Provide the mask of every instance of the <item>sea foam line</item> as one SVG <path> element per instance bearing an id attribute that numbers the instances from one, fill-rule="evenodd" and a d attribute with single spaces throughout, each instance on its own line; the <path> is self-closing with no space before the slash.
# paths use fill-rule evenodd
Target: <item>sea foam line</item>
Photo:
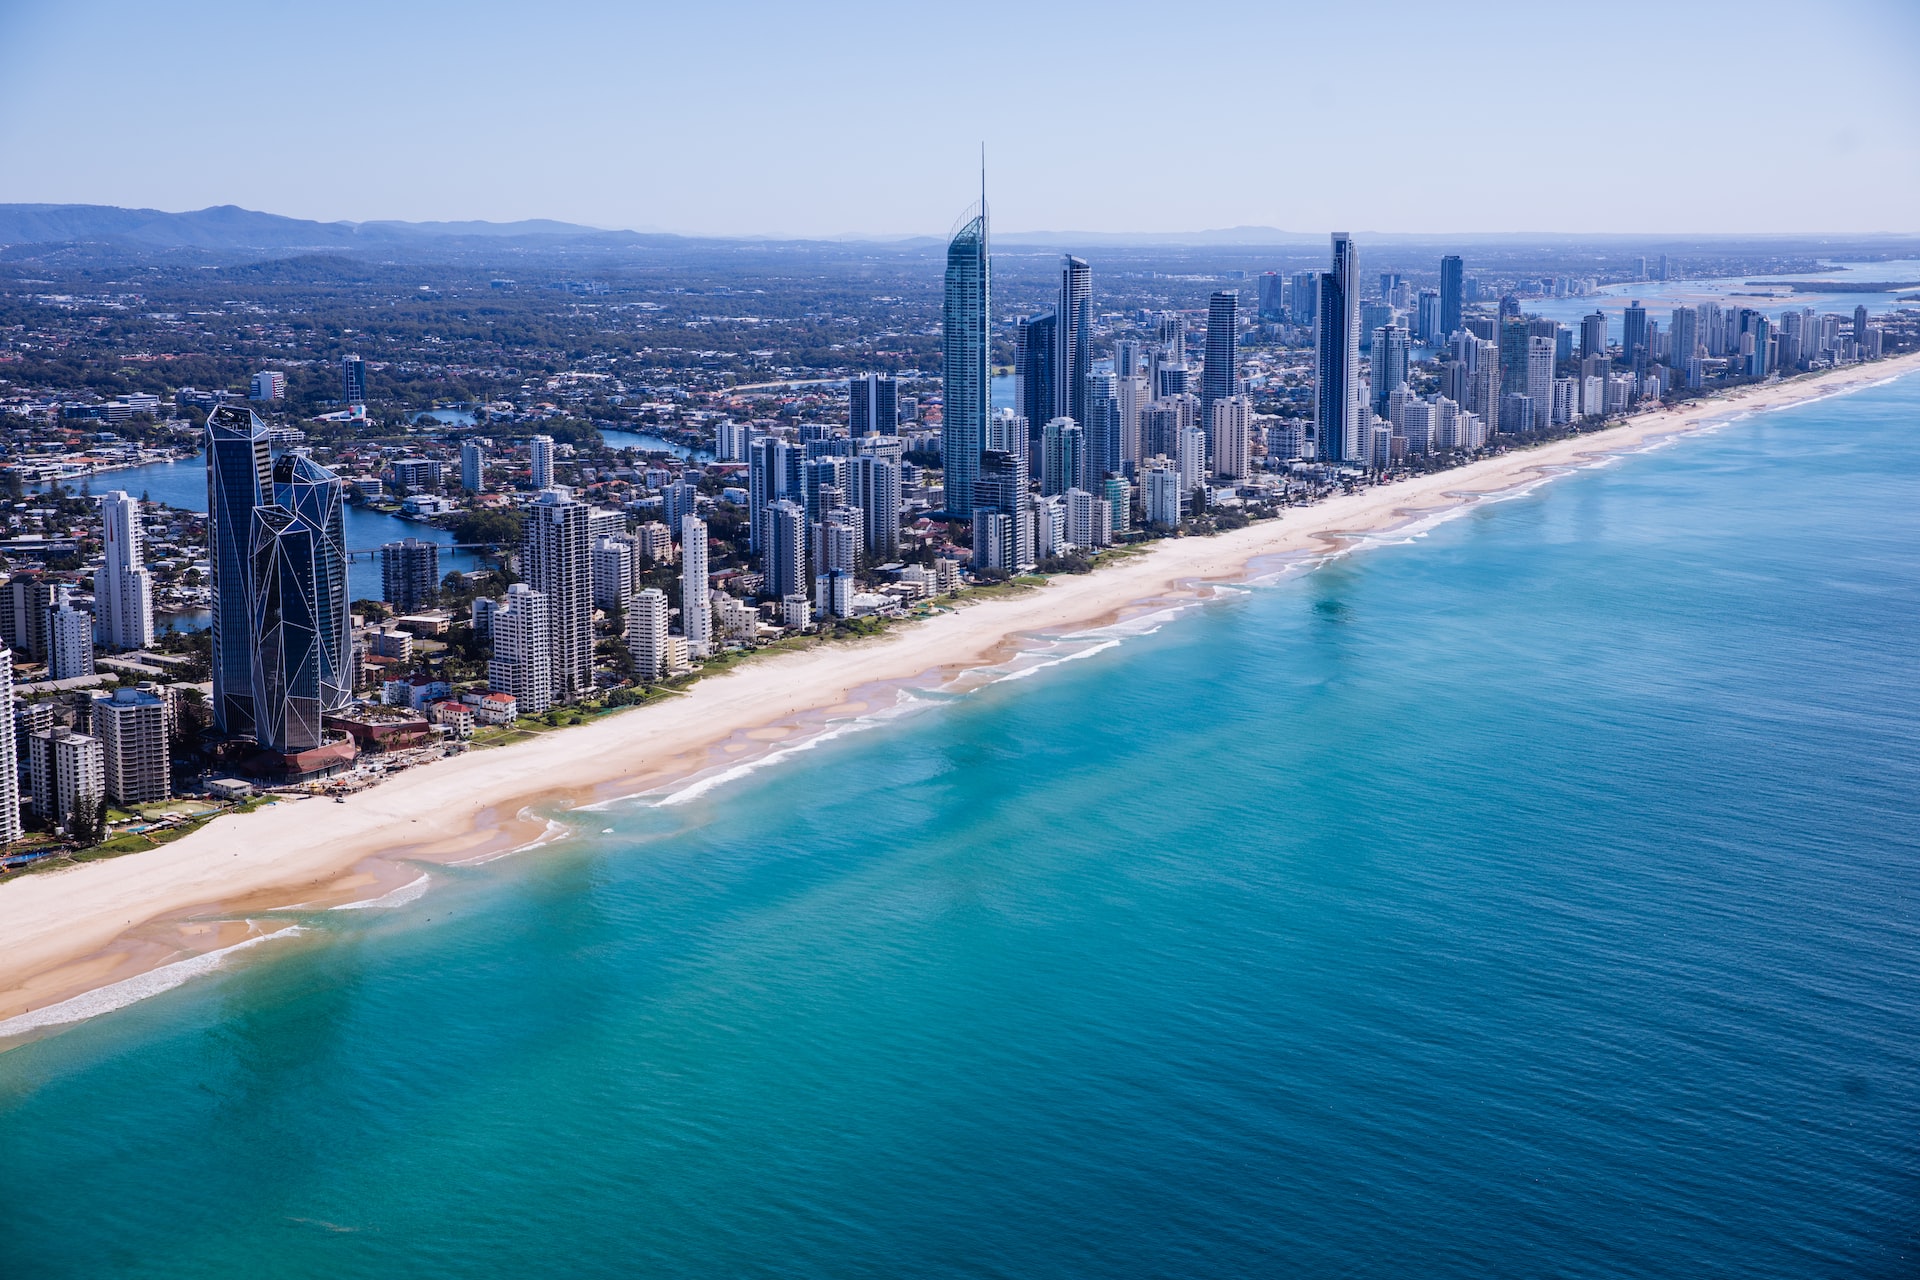
<path id="1" fill-rule="evenodd" d="M 397 907 L 416 900 L 426 892 L 431 878 L 429 874 L 424 873 L 413 881 L 374 898 L 332 906 L 329 910 L 336 911 L 371 909 L 383 909 Z"/>
<path id="2" fill-rule="evenodd" d="M 546 822 L 541 835 L 526 843 L 503 850 L 486 853 L 446 864 L 455 867 L 469 867 L 483 865 L 523 852 L 539 848 L 566 838 L 572 834 L 570 827 L 550 817 Z M 521 809 L 517 816 L 524 820 L 531 821 L 537 816 L 528 809 Z M 594 805 L 586 808 L 598 808 L 603 806 Z"/>
<path id="3" fill-rule="evenodd" d="M 305 932 L 301 926 L 291 925 L 272 932 L 248 938 L 224 948 L 183 959 L 37 1010 L 32 1010 L 0 1022 L 0 1039 L 49 1027 L 67 1025 L 112 1012 L 167 991 L 220 967 L 230 955 L 268 941 Z"/>

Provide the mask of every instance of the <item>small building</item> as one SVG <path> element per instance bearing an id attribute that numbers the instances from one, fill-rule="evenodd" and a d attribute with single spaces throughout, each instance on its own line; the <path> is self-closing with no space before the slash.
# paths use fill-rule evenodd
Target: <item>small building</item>
<path id="1" fill-rule="evenodd" d="M 430 736 L 430 727 L 425 717 L 414 711 L 394 708 L 368 707 L 324 717 L 325 727 L 349 734 L 360 749 L 374 751 L 397 749 L 419 745 Z"/>
<path id="2" fill-rule="evenodd" d="M 219 778 L 210 780 L 206 784 L 206 791 L 217 799 L 228 801 L 237 801 L 252 795 L 254 791 L 253 785 L 239 778 Z"/>
<path id="3" fill-rule="evenodd" d="M 482 723 L 491 725 L 512 724 L 518 719 L 517 701 L 511 694 L 502 692 L 488 692 L 482 696 L 475 710 L 476 718 Z"/>
<path id="4" fill-rule="evenodd" d="M 456 701 L 443 701 L 433 705 L 430 712 L 433 722 L 451 730 L 454 737 L 464 740 L 472 737 L 475 728 L 476 718 L 474 708 Z"/>

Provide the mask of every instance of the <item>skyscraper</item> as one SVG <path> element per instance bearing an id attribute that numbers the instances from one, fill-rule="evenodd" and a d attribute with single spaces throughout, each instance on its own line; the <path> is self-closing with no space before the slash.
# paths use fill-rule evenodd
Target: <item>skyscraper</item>
<path id="1" fill-rule="evenodd" d="M 1210 296 L 1202 378 L 1202 420 L 1211 423 L 1211 409 L 1214 402 L 1236 394 L 1238 375 L 1237 362 L 1238 294 L 1236 290 L 1214 291 Z"/>
<path id="2" fill-rule="evenodd" d="M 1103 371 L 1088 374 L 1086 398 L 1087 421 L 1082 424 L 1087 443 L 1087 477 L 1090 485 L 1096 485 L 1101 478 L 1123 470 L 1123 445 L 1121 419 L 1121 404 L 1114 374 Z"/>
<path id="3" fill-rule="evenodd" d="M 510 585 L 504 603 L 493 612 L 491 627 L 493 656 L 488 663 L 489 691 L 513 695 L 520 716 L 541 716 L 552 706 L 555 683 L 552 659 L 554 628 L 547 598 L 524 582 Z M 661 624 L 664 631 L 664 604 Z"/>
<path id="4" fill-rule="evenodd" d="M 1677 307 L 1672 310 L 1668 344 L 1667 365 L 1683 374 L 1687 371 L 1687 362 L 1695 356 L 1699 340 L 1699 314 L 1694 307 Z"/>
<path id="5" fill-rule="evenodd" d="M 1407 382 L 1410 351 L 1410 336 L 1406 328 L 1391 323 L 1375 330 L 1372 353 L 1371 407 L 1374 414 L 1384 417 L 1388 399 L 1394 390 Z"/>
<path id="6" fill-rule="evenodd" d="M 1284 304 L 1284 277 L 1273 271 L 1267 271 L 1258 278 L 1257 300 L 1257 319 L 1264 323 L 1280 322 L 1287 318 Z"/>
<path id="7" fill-rule="evenodd" d="M 23 833 L 20 817 L 19 787 L 20 773 L 17 736 L 13 729 L 15 701 L 11 649 L 0 645 L 0 707 L 7 710 L 6 724 L 0 724 L 0 845 L 10 844 L 20 839 Z"/>
<path id="8" fill-rule="evenodd" d="M 805 507 L 789 499 L 782 499 L 771 504 L 768 510 L 767 539 L 764 550 L 764 591 L 780 601 L 796 595 L 805 595 L 808 582 L 807 567 L 808 524 Z"/>
<path id="9" fill-rule="evenodd" d="M 1446 255 L 1441 259 L 1440 274 L 1440 324 L 1438 337 L 1443 340 L 1460 330 L 1462 321 L 1463 297 L 1463 263 L 1460 255 Z"/>
<path id="10" fill-rule="evenodd" d="M 1236 394 L 1215 401 L 1210 419 L 1214 474 L 1219 478 L 1236 481 L 1246 479 L 1251 469 L 1251 404 L 1246 396 Z"/>
<path id="11" fill-rule="evenodd" d="M 143 538 L 139 503 L 122 490 L 112 490 L 102 499 L 103 565 L 94 578 L 96 623 L 100 642 L 112 650 L 139 650 L 153 644 L 152 577 L 143 565 Z"/>
<path id="12" fill-rule="evenodd" d="M 1025 459 L 1009 451 L 989 451 L 983 455 L 973 517 L 973 566 L 977 569 L 1003 570 L 1012 573 L 1031 566 L 1032 517 L 1027 500 L 1028 477 Z"/>
<path id="13" fill-rule="evenodd" d="M 386 543 L 380 549 L 383 590 L 383 599 L 401 613 L 412 613 L 428 604 L 439 590 L 439 548 L 436 544 L 409 537 L 402 540 Z"/>
<path id="14" fill-rule="evenodd" d="M 687 642 L 688 654 L 692 659 L 707 657 L 712 649 L 712 615 L 708 574 L 708 530 L 705 522 L 690 514 L 681 518 L 682 545 L 681 587 L 682 591 L 682 630 Z"/>
<path id="15" fill-rule="evenodd" d="M 1608 321 L 1604 311 L 1598 310 L 1582 318 L 1580 330 L 1580 354 L 1582 358 L 1607 355 L 1608 341 Z"/>
<path id="16" fill-rule="evenodd" d="M 983 448 L 1013 449 L 1034 463 L 1038 458 L 1036 440 L 1043 424 L 1055 415 L 1059 320 L 1053 311 L 1045 311 L 1015 321 L 1015 415 L 1028 423 L 1028 435 L 1018 440 L 983 441 Z"/>
<path id="17" fill-rule="evenodd" d="M 1042 494 L 1055 495 L 1076 487 L 1084 488 L 1086 477 L 1086 450 L 1085 433 L 1076 421 L 1065 415 L 1050 420 L 1044 425 L 1041 478 Z"/>
<path id="18" fill-rule="evenodd" d="M 460 449 L 461 486 L 470 493 L 478 494 L 484 491 L 486 461 L 483 447 L 476 441 L 464 441 Z"/>
<path id="19" fill-rule="evenodd" d="M 248 609 L 254 651 L 252 677 L 255 739 L 262 748 L 290 755 L 323 745 L 323 717 L 349 704 L 354 683 L 347 583 L 342 481 L 304 454 L 284 454 L 273 464 L 270 500 L 253 510 Z"/>
<path id="20" fill-rule="evenodd" d="M 342 358 L 342 373 L 343 399 L 348 406 L 364 406 L 367 402 L 367 384 L 364 360 L 357 354 L 350 354 Z"/>
<path id="21" fill-rule="evenodd" d="M 532 437 L 529 448 L 531 484 L 535 490 L 545 490 L 554 484 L 554 439 L 550 436 L 542 434 Z"/>
<path id="22" fill-rule="evenodd" d="M 1324 462 L 1341 463 L 1353 460 L 1350 437 L 1359 425 L 1359 313 L 1357 259 L 1348 233 L 1333 233 L 1331 269 L 1319 277 L 1316 329 L 1314 411 L 1317 457 Z"/>
<path id="23" fill-rule="evenodd" d="M 527 511 L 523 552 L 524 568 L 528 584 L 546 599 L 550 615 L 553 700 L 566 701 L 593 688 L 592 585 L 588 506 L 572 497 L 571 490 L 558 486 L 545 489 Z"/>
<path id="24" fill-rule="evenodd" d="M 1638 300 L 1633 300 L 1625 311 L 1623 325 L 1622 354 L 1629 365 L 1637 368 L 1645 363 L 1648 355 L 1647 311 Z"/>
<path id="25" fill-rule="evenodd" d="M 1067 416 L 1084 428 L 1086 421 L 1086 379 L 1091 369 L 1091 328 L 1092 322 L 1090 268 L 1086 261 L 1068 254 L 1063 260 L 1056 336 L 1057 350 L 1054 404 L 1048 417 Z"/>
<path id="26" fill-rule="evenodd" d="M 952 236 L 948 245 L 943 304 L 943 404 L 942 439 L 946 512 L 964 518 L 974 507 L 974 488 L 990 410 L 990 261 L 989 222 L 982 176 L 982 198 L 977 212 L 966 218 Z"/>
<path id="27" fill-rule="evenodd" d="M 868 374 L 850 379 L 850 400 L 849 419 L 850 433 L 855 439 L 875 434 L 896 435 L 898 431 L 897 382 L 890 375 Z"/>
<path id="28" fill-rule="evenodd" d="M 211 576 L 211 656 L 214 725 L 219 732 L 233 736 L 254 732 L 253 679 L 254 644 L 249 598 L 254 510 L 267 498 L 272 484 L 266 426 L 250 409 L 220 405 L 207 418 L 208 533 Z"/>
<path id="29" fill-rule="evenodd" d="M 867 442 L 874 447 L 853 459 L 848 474 L 849 501 L 863 511 L 865 518 L 865 550 L 875 563 L 889 562 L 899 552 L 901 495 L 900 456 L 898 441 L 887 441 L 893 448 L 882 451 L 877 440 Z"/>

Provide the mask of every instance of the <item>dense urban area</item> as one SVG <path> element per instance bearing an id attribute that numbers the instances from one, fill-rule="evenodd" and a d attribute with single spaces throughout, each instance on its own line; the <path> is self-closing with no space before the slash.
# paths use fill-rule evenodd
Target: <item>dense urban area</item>
<path id="1" fill-rule="evenodd" d="M 1439 245 L 1338 236 L 1315 243 L 1067 246 L 1028 236 L 995 243 L 981 210 L 949 242 L 785 243 L 600 236 L 419 239 L 364 251 L 50 239 L 0 250 L 0 472 L 7 498 L 0 628 L 15 733 L 0 745 L 0 867 L 25 868 L 145 848 L 278 794 L 341 795 L 442 755 L 508 744 L 654 699 L 757 652 L 875 634 L 890 623 L 1098 566 L 1156 539 L 1211 535 L 1327 496 L 1590 429 L 1655 406 L 1920 348 L 1920 281 L 1854 283 L 1841 266 L 1906 256 L 1883 245 L 1676 244 L 1667 249 L 1539 239 Z M 1712 300 L 1691 300 L 1693 282 L 1719 281 Z"/>

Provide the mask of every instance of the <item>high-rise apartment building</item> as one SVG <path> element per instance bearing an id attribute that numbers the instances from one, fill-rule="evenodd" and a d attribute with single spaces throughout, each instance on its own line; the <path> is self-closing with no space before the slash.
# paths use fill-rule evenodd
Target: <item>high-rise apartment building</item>
<path id="1" fill-rule="evenodd" d="M 1224 480 L 1237 481 L 1246 479 L 1251 471 L 1251 403 L 1245 395 L 1234 395 L 1215 400 L 1210 420 L 1214 475 Z"/>
<path id="2" fill-rule="evenodd" d="M 588 506 L 574 499 L 570 489 L 557 486 L 543 490 L 527 512 L 522 556 L 526 582 L 546 599 L 552 627 L 551 656 L 554 701 L 567 701 L 593 689 L 592 580 Z"/>
<path id="3" fill-rule="evenodd" d="M 857 439 L 875 434 L 892 436 L 898 433 L 897 382 L 892 376 L 879 374 L 867 374 L 850 379 L 849 427 L 851 436 Z"/>
<path id="4" fill-rule="evenodd" d="M 1009 451 L 990 451 L 983 456 L 974 512 L 973 567 L 1017 572 L 1032 565 L 1032 519 L 1027 499 L 1028 477 L 1025 459 Z"/>
<path id="5" fill-rule="evenodd" d="M 1202 421 L 1210 422 L 1213 403 L 1236 393 L 1238 380 L 1237 344 L 1239 295 L 1237 290 L 1221 290 L 1210 294 L 1202 376 L 1201 405 Z"/>
<path id="6" fill-rule="evenodd" d="M 646 588 L 632 595 L 626 606 L 626 637 L 634 678 L 644 681 L 656 681 L 668 674 L 669 602 L 664 592 L 657 588 Z"/>
<path id="7" fill-rule="evenodd" d="M 1623 321 L 1622 355 L 1628 364 L 1636 368 L 1646 363 L 1649 357 L 1649 333 L 1647 325 L 1647 311 L 1638 300 L 1633 300 L 1625 311 Z"/>
<path id="8" fill-rule="evenodd" d="M 1579 353 L 1583 359 L 1596 356 L 1605 357 L 1608 349 L 1608 321 L 1605 312 L 1597 310 L 1581 319 Z"/>
<path id="9" fill-rule="evenodd" d="M 950 239 L 947 252 L 943 305 L 943 399 L 942 442 L 946 510 L 955 517 L 964 517 L 974 507 L 974 489 L 991 409 L 990 306 L 990 259 L 989 222 L 983 182 L 982 198 L 976 214 L 966 219 Z"/>
<path id="10" fill-rule="evenodd" d="M 1084 428 L 1086 422 L 1086 379 L 1091 370 L 1092 305 L 1090 267 L 1085 260 L 1068 255 L 1063 258 L 1056 335 L 1057 348 L 1054 404 L 1048 417 L 1067 416 Z"/>
<path id="11" fill-rule="evenodd" d="M 103 563 L 94 580 L 96 625 L 100 643 L 112 650 L 139 650 L 153 644 L 152 579 L 143 562 L 143 535 L 139 502 L 121 490 L 112 490 L 102 499 Z"/>
<path id="12" fill-rule="evenodd" d="M 483 446 L 475 440 L 462 442 L 460 453 L 460 472 L 462 488 L 472 494 L 484 493 L 486 459 Z"/>
<path id="13" fill-rule="evenodd" d="M 439 592 L 439 545 L 409 537 L 402 540 L 386 543 L 380 549 L 383 591 L 383 599 L 401 613 L 413 613 L 429 604 Z"/>
<path id="14" fill-rule="evenodd" d="M 891 449 L 865 451 L 851 460 L 847 485 L 849 501 L 863 511 L 865 518 L 864 542 L 867 555 L 876 563 L 885 563 L 898 555 L 900 543 L 900 513 L 902 504 L 900 458 L 897 440 L 888 439 Z"/>
<path id="15" fill-rule="evenodd" d="M 23 833 L 20 815 L 20 780 L 19 739 L 12 723 L 0 724 L 0 845 L 10 844 L 20 839 Z M 0 708 L 6 708 L 9 722 L 18 722 L 13 685 L 12 653 L 10 648 L 0 645 Z"/>
<path id="16" fill-rule="evenodd" d="M 1384 416 L 1388 398 L 1395 389 L 1407 384 L 1410 353 L 1410 334 L 1403 326 L 1391 324 L 1376 329 L 1372 346 L 1371 365 L 1371 407 L 1375 415 Z"/>
<path id="17" fill-rule="evenodd" d="M 1440 273 L 1441 281 L 1439 293 L 1439 326 L 1437 338 L 1443 341 L 1462 328 L 1463 296 L 1463 263 L 1460 255 L 1446 255 L 1441 260 Z"/>
<path id="18" fill-rule="evenodd" d="M 166 704 L 161 697 L 143 690 L 122 687 L 107 697 L 95 699 L 92 706 L 92 733 L 101 743 L 105 794 L 121 807 L 164 800 L 170 795 L 170 758 Z"/>
<path id="19" fill-rule="evenodd" d="M 248 409 L 221 404 L 207 418 L 208 533 L 211 576 L 211 655 L 214 725 L 219 732 L 233 736 L 254 732 L 253 682 L 254 646 L 249 600 L 254 512 L 271 492 L 271 464 L 266 425 Z"/>
<path id="20" fill-rule="evenodd" d="M 682 632 L 686 639 L 689 657 L 696 660 L 709 656 L 713 648 L 713 628 L 708 563 L 708 528 L 705 522 L 690 514 L 682 517 L 682 552 L 681 575 L 682 601 Z"/>
<path id="21" fill-rule="evenodd" d="M 55 588 L 53 605 L 49 613 L 47 631 L 47 662 L 49 679 L 58 681 L 94 675 L 95 669 L 93 640 L 95 623 L 91 614 L 72 606 L 67 585 L 61 584 Z"/>
<path id="22" fill-rule="evenodd" d="M 604 609 L 624 608 L 634 590 L 640 557 L 636 540 L 627 534 L 596 537 L 592 545 L 591 558 L 592 595 L 595 606 Z"/>
<path id="23" fill-rule="evenodd" d="M 339 478 L 304 454 L 284 454 L 274 462 L 268 499 L 253 511 L 247 610 L 252 648 L 253 735 L 261 747 L 287 756 L 323 745 L 323 718 L 351 702 L 354 680 L 344 526 L 344 486 Z"/>
<path id="24" fill-rule="evenodd" d="M 103 752 L 98 739 L 59 724 L 30 738 L 33 811 L 43 820 L 70 832 L 76 814 L 90 821 L 105 795 Z"/>
<path id="25" fill-rule="evenodd" d="M 552 650 L 555 630 L 547 597 L 523 582 L 510 585 L 504 602 L 492 612 L 492 657 L 488 664 L 488 690 L 514 696 L 520 716 L 542 715 L 553 705 L 556 682 L 553 671 Z"/>
<path id="26" fill-rule="evenodd" d="M 1083 487 L 1086 476 L 1086 455 L 1085 434 L 1075 420 L 1065 415 L 1048 420 L 1043 429 L 1043 440 L 1041 474 L 1041 490 L 1044 495 L 1056 495 L 1074 487 Z"/>
<path id="27" fill-rule="evenodd" d="M 800 503 L 784 498 L 771 504 L 768 510 L 768 524 L 763 563 L 764 589 L 766 594 L 780 600 L 796 595 L 804 595 L 810 579 L 807 573 L 808 525 L 806 510 Z"/>
<path id="28" fill-rule="evenodd" d="M 258 402 L 274 402 L 284 398 L 286 384 L 285 375 L 282 371 L 264 370 L 255 373 L 251 380 L 249 399 Z"/>
<path id="29" fill-rule="evenodd" d="M 1261 323 L 1274 323 L 1286 320 L 1286 309 L 1284 301 L 1285 279 L 1276 272 L 1268 270 L 1257 279 L 1256 317 Z"/>
<path id="30" fill-rule="evenodd" d="M 341 370 L 344 402 L 350 407 L 364 407 L 368 401 L 365 363 L 358 354 L 350 354 L 342 358 Z"/>
<path id="31" fill-rule="evenodd" d="M 1363 406 L 1359 399 L 1359 309 L 1357 259 L 1349 234 L 1333 233 L 1331 269 L 1319 277 L 1315 356 L 1314 417 L 1317 456 L 1321 461 L 1338 464 L 1352 460 Z"/>
<path id="32" fill-rule="evenodd" d="M 532 437 L 529 448 L 531 485 L 537 491 L 544 490 L 554 485 L 555 442 L 551 436 L 541 434 Z"/>
<path id="33" fill-rule="evenodd" d="M 1090 482 L 1097 482 L 1107 475 L 1120 472 L 1124 465 L 1124 448 L 1120 400 L 1114 374 L 1101 369 L 1088 375 L 1086 397 L 1087 420 L 1082 424 L 1087 446 L 1087 476 Z"/>

